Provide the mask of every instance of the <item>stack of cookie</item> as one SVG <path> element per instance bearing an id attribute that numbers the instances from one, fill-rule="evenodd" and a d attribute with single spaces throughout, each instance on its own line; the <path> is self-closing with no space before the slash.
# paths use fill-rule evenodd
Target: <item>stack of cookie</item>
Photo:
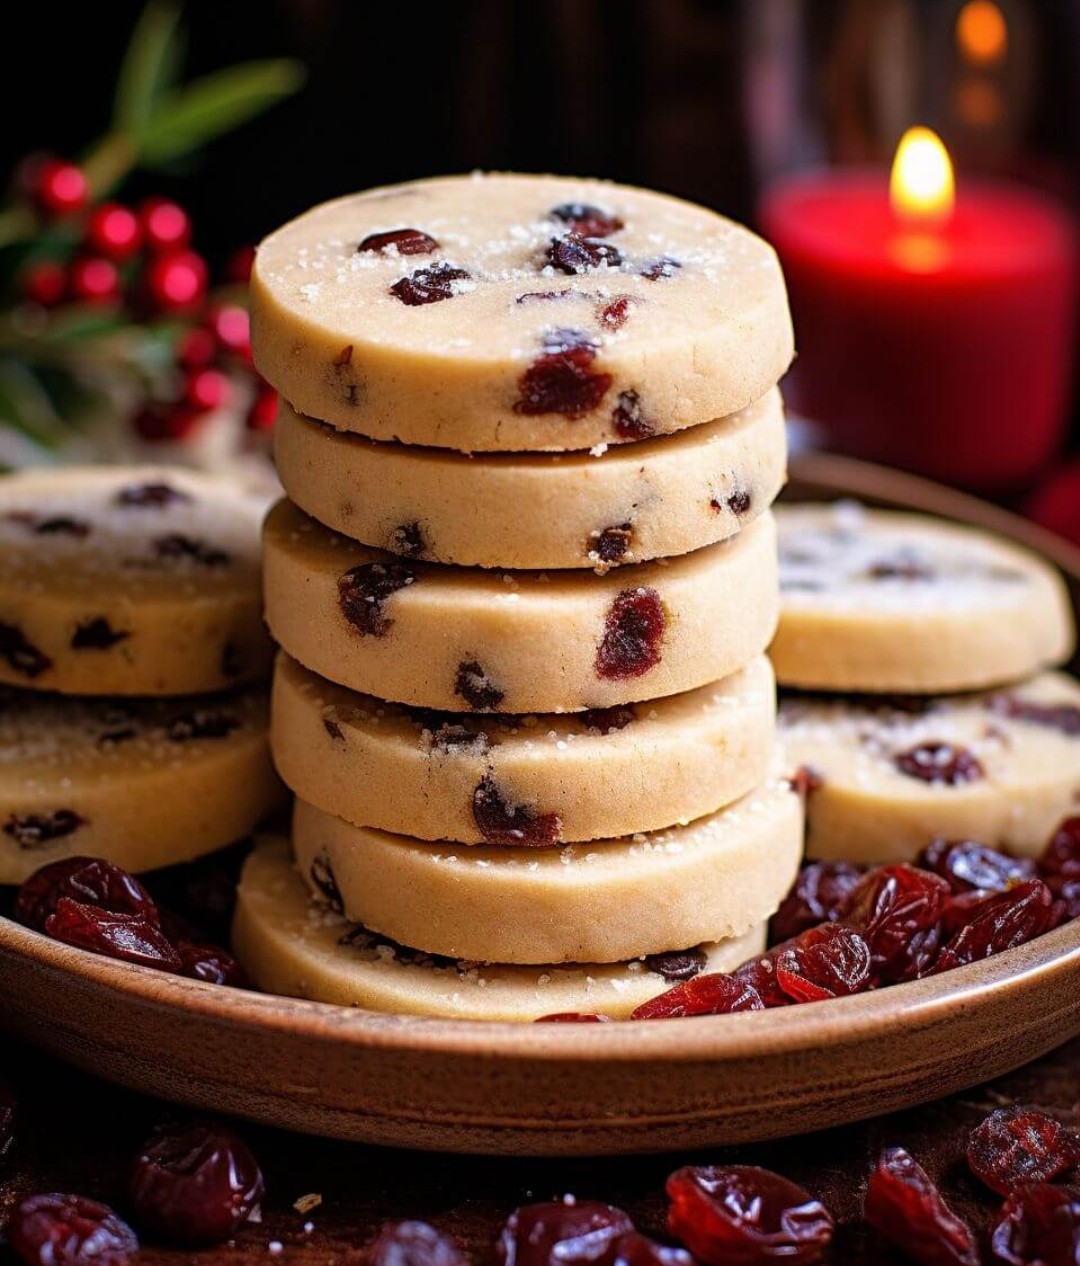
<path id="1" fill-rule="evenodd" d="M 812 857 L 874 863 L 913 861 L 934 837 L 976 840 L 1026 857 L 1041 853 L 1061 820 L 1075 813 L 1080 781 L 1080 684 L 1055 669 L 1070 659 L 1075 643 L 1070 606 L 1062 580 L 1050 565 L 1025 550 L 981 532 L 921 516 L 840 505 L 784 507 L 780 512 L 782 617 L 771 653 L 780 684 L 799 689 L 781 703 L 781 728 L 790 761 L 803 770 L 808 799 L 808 853 Z"/>
<path id="2" fill-rule="evenodd" d="M 0 486 L 0 884 L 19 884 L 40 867 L 72 855 L 100 856 L 132 872 L 150 870 L 198 857 L 247 835 L 282 799 L 269 755 L 265 690 L 247 684 L 266 677 L 273 650 L 260 620 L 259 531 L 265 500 L 228 482 L 175 470 L 89 467 L 7 476 Z"/>
<path id="3" fill-rule="evenodd" d="M 235 945 L 251 975 L 266 989 L 393 1011 L 525 1020 L 564 1010 L 624 1016 L 678 979 L 735 965 L 762 947 L 765 922 L 793 879 L 801 849 L 801 805 L 775 764 L 775 685 L 765 654 L 778 613 L 775 527 L 769 509 L 786 476 L 783 411 L 776 385 L 793 352 L 783 280 L 771 249 L 747 231 L 703 209 L 637 189 L 544 177 L 471 176 L 379 190 L 316 207 L 262 244 L 251 284 L 256 363 L 285 399 L 276 436 L 279 472 L 289 497 L 271 512 L 264 534 L 266 620 L 279 645 L 271 739 L 278 770 L 297 796 L 292 843 L 266 841 L 250 861 L 240 890 Z"/>

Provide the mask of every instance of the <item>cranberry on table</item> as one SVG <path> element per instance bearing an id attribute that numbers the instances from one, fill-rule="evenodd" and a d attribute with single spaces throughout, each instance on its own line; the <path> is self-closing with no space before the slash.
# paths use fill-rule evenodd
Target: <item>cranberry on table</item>
<path id="1" fill-rule="evenodd" d="M 186 211 L 173 201 L 160 197 L 144 200 L 138 208 L 138 216 L 147 248 L 156 253 L 171 252 L 181 250 L 190 242 L 192 234 L 191 220 Z"/>
<path id="2" fill-rule="evenodd" d="M 870 948 L 873 971 L 880 980 L 895 982 L 913 979 L 922 973 L 936 956 L 941 938 L 941 920 L 952 890 L 945 878 L 904 864 L 876 868 L 866 875 L 852 893 L 844 919 L 860 932 Z"/>
<path id="3" fill-rule="evenodd" d="M 234 1132 L 221 1125 L 197 1122 L 160 1128 L 138 1153 L 132 1166 L 129 1193 L 140 1226 L 172 1242 L 193 1247 L 213 1245 L 231 1237 L 258 1210 L 265 1188 L 260 1167 L 248 1147 Z"/>
<path id="4" fill-rule="evenodd" d="M 46 159 L 37 166 L 33 176 L 33 198 L 40 213 L 50 218 L 69 216 L 82 210 L 87 204 L 89 196 L 89 185 L 84 172 L 75 164 L 57 159 Z"/>
<path id="5" fill-rule="evenodd" d="M 16 1206 L 7 1225 L 6 1232 L 10 1245 L 27 1266 L 128 1266 L 139 1248 L 138 1239 L 130 1227 L 108 1206 L 77 1195 L 53 1193 L 31 1196 Z"/>
<path id="6" fill-rule="evenodd" d="M 426 1222 L 414 1220 L 385 1223 L 373 1241 L 364 1247 L 359 1254 L 360 1266 L 466 1266 L 466 1260 L 456 1242 Z"/>
<path id="7" fill-rule="evenodd" d="M 972 1131 L 967 1145 L 967 1160 L 972 1172 L 987 1186 L 1002 1196 L 1009 1196 L 1020 1187 L 1047 1182 L 1076 1168 L 1080 1161 L 1080 1136 L 1049 1114 L 1032 1106 L 1013 1105 L 997 1109 Z"/>
<path id="8" fill-rule="evenodd" d="M 705 1266 L 740 1266 L 775 1260 L 802 1266 L 822 1261 L 833 1236 L 834 1220 L 823 1205 L 798 1185 L 764 1168 L 742 1165 L 723 1166 L 695 1166 L 680 1168 L 668 1178 L 666 1188 L 671 1201 L 667 1228 Z"/>
<path id="9" fill-rule="evenodd" d="M 794 885 L 773 917 L 770 926 L 770 937 L 773 942 L 786 941 L 821 923 L 838 921 L 844 914 L 852 892 L 861 880 L 865 872 L 863 867 L 843 861 L 816 861 L 805 865 L 800 872 Z"/>
<path id="10" fill-rule="evenodd" d="M 996 1258 L 1010 1266 L 1073 1266 L 1080 1258 L 1080 1188 L 1038 1184 L 1019 1190 L 1005 1202 L 992 1232 L 991 1245 Z"/>
<path id="11" fill-rule="evenodd" d="M 149 892 L 133 875 L 102 859 L 83 857 L 72 857 L 55 862 L 36 871 L 20 888 L 14 910 L 16 920 L 38 931 L 44 931 L 47 918 L 56 911 L 59 901 L 65 897 L 118 914 L 142 915 L 155 924 L 160 921 L 157 907 Z"/>
<path id="12" fill-rule="evenodd" d="M 631 1020 L 668 1019 L 717 1015 L 763 1009 L 763 1003 L 755 988 L 746 979 L 734 974 L 708 973 L 684 982 L 637 1007 L 631 1015 Z"/>
<path id="13" fill-rule="evenodd" d="M 543 1202 L 521 1207 L 509 1215 L 496 1243 L 494 1255 L 497 1266 L 574 1266 L 578 1263 L 606 1263 L 614 1242 L 634 1229 L 630 1217 L 620 1209 L 595 1201 L 578 1201 L 568 1196 L 562 1201 Z"/>
<path id="14" fill-rule="evenodd" d="M 94 252 L 117 261 L 124 261 L 132 257 L 141 247 L 143 231 L 139 219 L 131 209 L 116 202 L 106 202 L 94 207 L 87 220 L 85 236 L 87 244 Z"/>
<path id="15" fill-rule="evenodd" d="M 904 1148 L 892 1147 L 883 1151 L 868 1184 L 864 1212 L 866 1221 L 883 1236 L 922 1266 L 979 1266 L 979 1254 L 976 1240 L 971 1228 L 947 1207 L 937 1187 L 922 1168 Z"/>
<path id="16" fill-rule="evenodd" d="M 842 924 L 830 923 L 809 930 L 781 949 L 775 959 L 777 984 L 795 1003 L 818 1001 L 860 993 L 870 988 L 873 982 L 871 953 L 867 942 L 857 931 Z"/>

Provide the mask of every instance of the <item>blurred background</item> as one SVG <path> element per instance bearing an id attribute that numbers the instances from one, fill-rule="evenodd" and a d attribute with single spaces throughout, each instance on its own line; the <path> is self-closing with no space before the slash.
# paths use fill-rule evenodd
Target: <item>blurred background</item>
<path id="1" fill-rule="evenodd" d="M 790 394 L 815 443 L 893 462 L 1025 507 L 1080 540 L 1080 428 L 1076 412 L 1075 219 L 1080 200 L 1080 0 L 468 0 L 415 7 L 348 0 L 275 0 L 182 6 L 113 0 L 63 13 L 40 4 L 21 10 L 19 43 L 45 81 L 31 97 L 15 75 L 0 80 L 0 166 L 13 183 L 0 223 L 0 461 L 10 465 L 62 455 L 165 456 L 211 464 L 265 455 L 275 402 L 249 367 L 242 331 L 244 248 L 312 202 L 370 185 L 477 168 L 595 174 L 676 193 L 768 230 L 788 267 L 802 355 Z M 955 224 L 917 225 L 917 238 L 939 235 L 933 265 L 895 264 L 892 239 L 843 247 L 847 210 L 781 206 L 806 170 L 862 168 L 886 198 L 891 160 L 906 129 L 919 123 L 935 130 L 955 167 Z M 976 193 L 989 180 L 1023 186 L 1044 220 L 1023 218 Z M 844 320 L 828 311 L 831 295 L 887 353 L 870 369 Z M 986 432 L 995 458 L 977 471 L 969 452 Z M 946 312 L 948 324 L 928 335 L 919 314 Z M 825 217 L 818 238 L 803 240 L 804 220 Z M 998 360 L 984 393 L 964 390 Z M 89 188 L 77 194 L 67 161 L 86 175 Z M 114 214 L 89 223 L 102 197 Z M 111 204 L 136 210 L 133 227 Z M 843 184 L 826 173 L 829 200 Z"/>

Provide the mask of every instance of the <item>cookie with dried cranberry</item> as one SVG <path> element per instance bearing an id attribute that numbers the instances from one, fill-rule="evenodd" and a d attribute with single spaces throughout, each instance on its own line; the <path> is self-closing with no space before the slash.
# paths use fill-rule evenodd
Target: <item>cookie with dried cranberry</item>
<path id="1" fill-rule="evenodd" d="M 767 513 L 732 539 L 679 558 L 614 569 L 601 578 L 590 572 L 506 572 L 451 567 L 406 559 L 372 549 L 328 530 L 284 500 L 268 516 L 264 534 L 264 580 L 267 622 L 276 641 L 294 658 L 326 679 L 376 697 L 440 710 L 520 713 L 572 711 L 608 707 L 682 692 L 729 675 L 755 659 L 768 644 L 775 626 L 777 602 L 775 528 Z"/>
<path id="2" fill-rule="evenodd" d="M 932 839 L 972 840 L 1023 856 L 1039 855 L 1061 820 L 1074 813 L 1080 792 L 1080 684 L 1063 674 L 1047 673 L 1014 687 L 952 697 L 790 696 L 781 702 L 780 737 L 792 767 L 813 770 L 808 797 L 808 852 L 814 857 L 876 863 L 913 861 Z"/>
<path id="3" fill-rule="evenodd" d="M 403 556 L 453 564 L 527 569 L 592 568 L 602 573 L 612 567 L 680 555 L 733 536 L 770 507 L 787 475 L 783 404 L 775 390 L 737 415 L 633 446 L 600 446 L 594 453 L 465 455 L 447 450 L 373 441 L 305 419 L 283 405 L 275 431 L 276 465 L 289 496 L 299 507 L 332 529 L 365 543 Z"/>
<path id="4" fill-rule="evenodd" d="M 413 950 L 343 919 L 320 894 L 316 903 L 294 868 L 286 840 L 264 837 L 249 858 L 240 883 L 234 932 L 234 945 L 249 977 L 266 992 L 386 1012 L 461 1019 L 529 1022 L 551 1014 L 579 1013 L 626 1020 L 636 1007 L 700 972 L 726 972 L 759 952 L 765 943 L 763 923 L 738 938 L 645 959 L 613 964 L 497 965 L 442 957 Z"/>
<path id="5" fill-rule="evenodd" d="M 723 681 L 657 701 L 572 714 L 482 715 L 423 711 L 388 703 L 329 683 L 282 654 L 275 675 L 272 740 L 278 771 L 298 796 L 347 821 L 422 838 L 479 843 L 506 830 L 488 819 L 497 802 L 517 810 L 523 823 L 556 815 L 561 841 L 605 838 L 697 819 L 745 795 L 767 776 L 775 739 L 775 687 L 769 661 L 763 656 Z"/>
<path id="6" fill-rule="evenodd" d="M 920 515 L 867 509 L 851 501 L 824 506 L 782 506 L 778 511 L 782 601 L 781 621 L 771 651 L 780 684 L 805 689 L 878 692 L 929 693 L 981 689 L 1016 681 L 1067 661 L 1075 645 L 1073 618 L 1063 581 L 1053 567 L 1027 550 L 988 533 Z"/>
<path id="7" fill-rule="evenodd" d="M 773 780 L 719 812 L 685 826 L 610 840 L 554 845 L 555 823 L 496 802 L 486 807 L 487 821 L 501 824 L 502 843 L 469 846 L 424 841 L 346 823 L 298 800 L 292 828 L 298 868 L 315 893 L 333 891 L 347 918 L 406 945 L 455 958 L 506 963 L 615 962 L 709 941 L 720 941 L 747 933 L 775 910 L 794 879 L 802 852 L 802 802 L 787 780 Z M 515 835 L 524 830 L 528 844 Z"/>
<path id="8" fill-rule="evenodd" d="M 263 690 L 248 689 L 217 695 L 172 700 L 75 698 L 11 689 L 0 694 L 0 884 L 18 884 L 47 864 L 75 855 L 101 857 L 129 871 L 142 872 L 193 859 L 245 836 L 284 801 L 284 791 L 272 768 L 267 738 L 268 708 Z"/>
<path id="9" fill-rule="evenodd" d="M 598 181 L 542 176 L 474 174 L 373 190 L 320 205 L 271 234 L 259 247 L 251 279 L 252 343 L 258 369 L 300 413 L 377 439 L 479 452 L 577 450 L 667 433 L 730 415 L 759 399 L 781 379 L 793 356 L 793 336 L 782 274 L 773 249 L 752 233 L 713 212 L 664 195 Z"/>
<path id="10" fill-rule="evenodd" d="M 261 621 L 259 529 L 268 497 L 231 480 L 171 468 L 103 466 L 32 471 L 0 477 L 0 683 L 78 695 L 176 695 L 226 689 L 266 674 L 273 650 Z"/>

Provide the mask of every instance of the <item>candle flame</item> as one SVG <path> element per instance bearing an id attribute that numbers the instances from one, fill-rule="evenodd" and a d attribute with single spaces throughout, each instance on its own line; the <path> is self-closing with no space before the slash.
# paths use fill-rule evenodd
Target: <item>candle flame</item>
<path id="1" fill-rule="evenodd" d="M 904 134 L 897 149 L 892 168 L 890 183 L 890 201 L 895 212 L 906 220 L 923 225 L 942 224 L 952 215 L 955 199 L 955 187 L 952 163 L 940 138 L 927 127 L 913 127 Z"/>

